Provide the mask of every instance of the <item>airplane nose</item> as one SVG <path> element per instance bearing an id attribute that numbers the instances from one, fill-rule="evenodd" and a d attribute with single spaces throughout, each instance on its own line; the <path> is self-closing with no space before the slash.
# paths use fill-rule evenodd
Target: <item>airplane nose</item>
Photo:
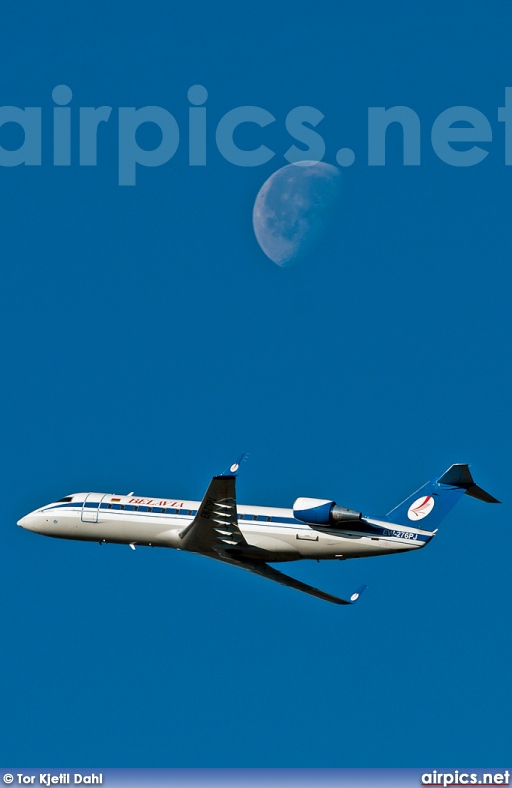
<path id="1" fill-rule="evenodd" d="M 31 526 L 33 523 L 33 519 L 30 515 L 26 515 L 19 520 L 17 521 L 17 525 L 25 529 L 30 530 L 31 530 Z"/>

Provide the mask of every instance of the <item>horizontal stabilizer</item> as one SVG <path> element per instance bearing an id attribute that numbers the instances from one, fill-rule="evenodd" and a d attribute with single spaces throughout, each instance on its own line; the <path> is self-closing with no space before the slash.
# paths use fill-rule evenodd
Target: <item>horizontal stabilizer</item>
<path id="1" fill-rule="evenodd" d="M 437 480 L 439 484 L 444 484 L 465 489 L 465 494 L 488 503 L 499 503 L 501 502 L 485 491 L 474 482 L 471 472 L 467 464 L 454 464 Z"/>
<path id="2" fill-rule="evenodd" d="M 488 503 L 501 503 L 500 501 L 485 491 L 480 487 L 475 484 L 466 490 L 467 495 Z"/>

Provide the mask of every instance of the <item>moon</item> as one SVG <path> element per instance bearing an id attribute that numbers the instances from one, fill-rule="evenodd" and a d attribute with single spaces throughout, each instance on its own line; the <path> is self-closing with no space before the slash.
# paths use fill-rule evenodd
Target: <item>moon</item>
<path id="1" fill-rule="evenodd" d="M 267 257 L 281 267 L 291 266 L 310 253 L 326 229 L 341 191 L 341 174 L 339 169 L 323 162 L 304 161 L 284 166 L 271 175 L 259 190 L 253 209 L 253 226 L 256 238 L 261 248 Z"/>

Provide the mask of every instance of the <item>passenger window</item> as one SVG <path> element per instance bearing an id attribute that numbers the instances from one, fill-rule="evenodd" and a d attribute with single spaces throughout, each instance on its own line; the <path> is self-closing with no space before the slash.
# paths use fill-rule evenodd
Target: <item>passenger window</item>
<path id="1" fill-rule="evenodd" d="M 271 522 L 272 521 L 272 517 L 270 516 L 269 515 L 266 519 L 267 522 Z"/>

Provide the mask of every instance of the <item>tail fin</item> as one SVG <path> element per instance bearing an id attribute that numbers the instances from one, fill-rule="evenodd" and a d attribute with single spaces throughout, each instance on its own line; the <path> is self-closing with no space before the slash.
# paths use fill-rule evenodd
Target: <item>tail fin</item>
<path id="1" fill-rule="evenodd" d="M 457 502 L 464 493 L 470 496 L 489 503 L 499 503 L 499 501 L 474 483 L 468 464 L 454 464 L 442 475 L 431 480 L 392 510 L 383 518 L 390 522 L 402 525 L 409 525 L 429 517 L 420 527 L 429 530 L 434 530 Z"/>

